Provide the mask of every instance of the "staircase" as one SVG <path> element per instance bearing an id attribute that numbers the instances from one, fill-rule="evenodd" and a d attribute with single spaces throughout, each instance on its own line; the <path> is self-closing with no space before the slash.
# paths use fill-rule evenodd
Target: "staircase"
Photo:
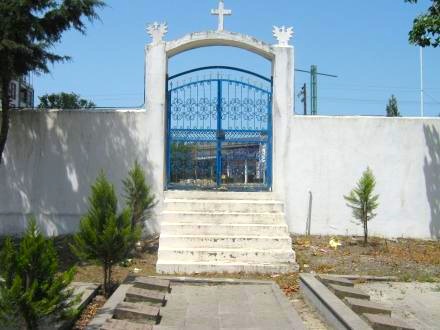
<path id="1" fill-rule="evenodd" d="M 162 215 L 161 231 L 157 268 L 157 273 L 176 274 L 207 273 L 218 272 L 235 273 L 239 272 L 252 273 L 284 273 L 298 270 L 287 226 L 284 217 L 284 206 L 282 202 L 274 200 L 272 193 L 212 192 L 170 191 L 165 193 L 164 208 Z"/>

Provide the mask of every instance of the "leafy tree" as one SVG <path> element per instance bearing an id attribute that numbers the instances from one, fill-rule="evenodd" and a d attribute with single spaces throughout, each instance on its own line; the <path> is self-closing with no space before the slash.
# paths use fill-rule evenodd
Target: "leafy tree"
<path id="1" fill-rule="evenodd" d="M 0 285 L 0 325 L 6 326 L 14 324 L 27 329 L 38 329 L 43 319 L 50 317 L 55 319 L 66 318 L 71 318 L 77 314 L 73 306 L 77 301 L 73 295 L 73 290 L 67 287 L 73 281 L 74 271 L 73 267 L 65 273 L 58 274 L 58 259 L 52 241 L 43 237 L 37 227 L 35 219 L 31 217 L 24 237 L 21 241 L 18 250 L 14 247 L 11 239 L 7 238 L 0 253 L 0 275 L 4 280 Z"/>
<path id="2" fill-rule="evenodd" d="M 363 227 L 364 231 L 364 244 L 368 244 L 368 222 L 373 219 L 377 215 L 373 212 L 379 205 L 378 201 L 379 195 L 373 195 L 376 183 L 374 175 L 370 168 L 367 168 L 358 182 L 356 187 L 350 192 L 348 196 L 344 196 L 344 198 L 347 202 L 347 206 L 351 207 L 354 218 L 360 221 Z"/>
<path id="3" fill-rule="evenodd" d="M 74 244 L 70 245 L 73 251 L 80 259 L 94 261 L 102 266 L 104 278 L 103 283 L 104 294 L 107 296 L 111 293 L 112 277 L 112 270 L 113 266 L 126 258 L 128 254 L 133 248 L 136 241 L 139 237 L 139 231 L 136 227 L 133 231 L 131 224 L 131 211 L 127 208 L 118 214 L 117 205 L 117 198 L 113 185 L 109 182 L 102 171 L 91 188 L 91 195 L 89 198 L 89 212 L 81 219 L 79 232 L 74 237 Z"/>
<path id="4" fill-rule="evenodd" d="M 30 0 L 0 0 L 0 90 L 4 91 L 1 95 L 2 108 L 1 115 L 0 144 L 0 165 L 7 139 L 10 122 L 10 109 L 8 89 L 12 78 L 23 76 L 33 71 L 39 73 L 49 73 L 49 63 L 63 62 L 70 58 L 56 54 L 52 52 L 53 46 L 60 41 L 63 33 L 72 28 L 85 34 L 86 28 L 83 18 L 91 20 L 98 18 L 96 10 L 104 5 L 103 0 L 42 0 L 38 1 Z"/>
<path id="5" fill-rule="evenodd" d="M 399 111 L 398 109 L 398 105 L 396 97 L 393 95 L 392 95 L 388 102 L 388 103 L 386 107 L 386 113 L 387 117 L 399 117 L 401 116 Z"/>
<path id="6" fill-rule="evenodd" d="M 43 109 L 88 109 L 96 107 L 96 105 L 94 102 L 81 98 L 78 94 L 72 93 L 66 93 L 62 92 L 57 94 L 46 94 L 40 97 L 39 96 L 40 103 L 38 108 Z"/>
<path id="7" fill-rule="evenodd" d="M 435 47 L 440 46 L 440 0 L 431 0 L 432 4 L 425 13 L 415 18 L 413 23 L 413 27 L 409 34 L 409 39 L 410 43 L 424 47 L 430 46 Z M 418 0 L 405 0 L 406 2 L 413 3 L 418 3 Z"/>
<path id="8" fill-rule="evenodd" d="M 136 228 L 137 226 L 142 227 L 147 215 L 147 211 L 151 209 L 155 204 L 155 197 L 147 183 L 144 171 L 137 160 L 136 160 L 133 167 L 129 172 L 128 177 L 123 181 L 126 204 L 130 208 L 132 215 L 132 228 Z"/>

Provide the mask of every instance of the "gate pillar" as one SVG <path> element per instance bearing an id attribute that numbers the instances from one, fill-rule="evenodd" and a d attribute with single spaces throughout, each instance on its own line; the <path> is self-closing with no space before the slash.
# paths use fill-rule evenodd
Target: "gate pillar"
<path id="1" fill-rule="evenodd" d="M 145 53 L 146 58 L 145 73 L 145 109 L 149 113 L 148 117 L 151 124 L 150 127 L 155 127 L 157 128 L 149 142 L 148 161 L 152 169 L 152 183 L 155 193 L 162 194 L 164 190 L 165 174 L 165 156 L 166 102 L 167 57 L 166 52 L 166 43 L 161 40 L 155 41 L 153 38 L 153 43 L 146 46 Z"/>
<path id="2" fill-rule="evenodd" d="M 283 176 L 284 174 L 289 173 L 289 169 L 285 168 L 287 166 L 288 154 L 288 144 L 292 118 L 294 113 L 294 50 L 292 46 L 286 45 L 276 45 L 272 47 L 275 56 L 273 62 L 273 146 L 273 191 L 279 195 L 283 195 L 285 182 L 287 182 Z"/>

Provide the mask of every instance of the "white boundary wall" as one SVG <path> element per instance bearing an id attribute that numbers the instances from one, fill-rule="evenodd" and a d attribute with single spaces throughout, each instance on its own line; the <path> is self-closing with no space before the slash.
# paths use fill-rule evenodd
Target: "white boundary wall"
<path id="1" fill-rule="evenodd" d="M 305 233 L 309 209 L 309 191 L 312 195 L 311 220 L 311 233 L 316 234 L 361 234 L 361 228 L 352 222 L 351 211 L 346 206 L 342 196 L 348 193 L 368 165 L 372 168 L 377 178 L 377 192 L 381 195 L 378 215 L 370 224 L 370 234 L 391 237 L 440 238 L 440 119 L 379 118 L 375 117 L 304 117 L 292 115 L 289 121 L 289 131 L 284 141 L 278 141 L 283 156 L 273 157 L 279 161 L 283 186 L 276 190 L 277 197 L 286 203 L 286 217 L 291 233 Z M 5 156 L 6 162 L 0 166 L 0 235 L 20 233 L 24 229 L 27 215 L 34 213 L 48 235 L 71 233 L 77 229 L 80 216 L 86 212 L 90 188 L 100 169 L 104 169 L 121 197 L 123 179 L 137 157 L 147 172 L 159 201 L 163 199 L 164 136 L 162 127 L 157 127 L 151 117 L 153 111 L 132 111 L 93 112 L 89 111 L 53 111 L 49 112 L 21 111 L 12 113 L 12 123 Z M 149 225 L 150 231 L 157 231 L 159 227 L 153 220 Z M 159 202 L 156 212 L 162 210 Z"/>

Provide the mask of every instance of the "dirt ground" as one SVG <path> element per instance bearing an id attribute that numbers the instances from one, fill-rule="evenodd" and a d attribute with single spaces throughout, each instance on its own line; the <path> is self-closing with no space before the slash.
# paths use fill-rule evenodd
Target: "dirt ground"
<path id="1" fill-rule="evenodd" d="M 324 236 L 295 236 L 293 246 L 297 256 L 297 261 L 300 266 L 300 272 L 308 272 L 342 274 L 372 275 L 379 276 L 395 276 L 401 281 L 440 282 L 440 242 L 408 239 L 387 240 L 380 238 L 370 238 L 367 246 L 363 245 L 362 237 L 334 237 L 342 244 L 336 249 L 330 247 L 329 242 L 333 237 Z"/>

